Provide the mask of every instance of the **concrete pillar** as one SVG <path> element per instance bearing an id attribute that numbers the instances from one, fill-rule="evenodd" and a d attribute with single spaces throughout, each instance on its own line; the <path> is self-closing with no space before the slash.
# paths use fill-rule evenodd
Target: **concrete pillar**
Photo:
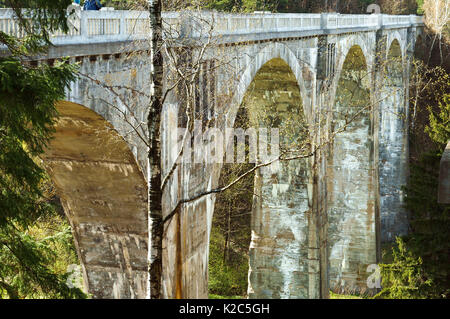
<path id="1" fill-rule="evenodd" d="M 409 83 L 409 58 L 400 62 L 394 61 L 397 57 L 388 55 L 392 46 L 381 53 L 384 58 L 385 67 L 378 70 L 380 106 L 379 155 L 380 212 L 381 232 L 381 243 L 394 241 L 396 236 L 406 235 L 408 231 L 408 216 L 404 206 L 404 194 L 402 188 L 407 183 L 409 155 L 408 144 L 408 114 L 409 104 L 407 92 Z"/>

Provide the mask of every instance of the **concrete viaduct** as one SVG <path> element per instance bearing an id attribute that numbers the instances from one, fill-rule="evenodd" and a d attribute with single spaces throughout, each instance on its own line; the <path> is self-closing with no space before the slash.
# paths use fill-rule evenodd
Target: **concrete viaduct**
<path id="1" fill-rule="evenodd" d="M 329 288 L 362 291 L 367 289 L 368 266 L 380 261 L 380 244 L 408 232 L 408 216 L 404 209 L 402 188 L 408 177 L 408 95 L 410 62 L 423 27 L 422 17 L 412 16 L 316 14 L 223 14 L 215 12 L 203 12 L 197 14 L 213 24 L 214 44 L 207 48 L 198 82 L 197 120 L 214 120 L 212 126 L 221 129 L 233 127 L 236 115 L 244 104 L 249 106 L 250 118 L 256 118 L 263 109 L 266 115 L 276 117 L 280 125 L 307 139 L 311 148 L 322 145 L 310 158 L 272 164 L 269 174 L 256 173 L 252 219 L 252 232 L 248 294 L 250 298 L 327 298 Z M 145 40 L 148 29 L 148 15 L 144 11 L 79 11 L 72 20 L 73 27 L 69 34 L 55 34 L 49 54 L 35 59 L 32 63 L 52 63 L 67 56 L 71 62 L 79 62 L 81 76 L 73 83 L 65 101 L 59 103 L 60 116 L 54 138 L 43 159 L 55 185 L 71 224 L 87 290 L 96 298 L 146 298 L 148 249 L 146 146 L 141 137 L 145 137 L 148 95 L 135 92 L 149 92 L 149 54 Z M 178 213 L 166 227 L 163 243 L 163 294 L 165 298 L 207 298 L 209 239 L 216 195 L 209 195 L 180 206 Z M 180 164 L 171 177 L 163 196 L 164 215 L 170 213 L 181 199 L 217 187 L 222 165 L 207 163 Z M 184 101 L 174 93 L 167 99 L 162 120 L 163 177 L 169 171 L 179 151 L 171 133 L 183 125 Z M 205 37 L 183 13 L 164 13 L 164 20 L 169 25 L 177 25 L 179 38 L 201 40 Z M 10 10 L 0 11 L 0 30 L 14 34 L 20 33 Z M 217 55 L 230 58 L 232 67 L 215 65 Z M 329 143 L 330 137 L 341 125 L 348 126 Z M 300 132 L 299 123 L 305 123 L 306 131 Z"/>

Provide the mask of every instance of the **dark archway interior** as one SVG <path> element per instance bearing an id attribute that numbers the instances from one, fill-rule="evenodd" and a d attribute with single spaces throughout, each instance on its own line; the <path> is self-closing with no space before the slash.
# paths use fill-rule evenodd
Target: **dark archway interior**
<path id="1" fill-rule="evenodd" d="M 386 74 L 385 78 L 386 82 L 385 82 L 388 86 L 393 87 L 391 86 L 402 87 L 403 85 L 403 61 L 401 49 L 400 44 L 396 38 L 391 44 L 388 53 L 386 67 Z"/>

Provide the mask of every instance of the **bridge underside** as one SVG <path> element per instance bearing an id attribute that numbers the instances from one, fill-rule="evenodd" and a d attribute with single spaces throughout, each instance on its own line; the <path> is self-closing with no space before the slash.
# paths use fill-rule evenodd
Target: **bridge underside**
<path id="1" fill-rule="evenodd" d="M 53 181 L 73 231 L 75 242 L 83 271 L 85 288 L 95 298 L 146 298 L 147 260 L 147 193 L 146 184 L 141 171 L 127 145 L 110 124 L 94 112 L 80 105 L 68 102 L 60 102 L 57 106 L 60 115 L 56 127 L 56 132 L 43 159 L 47 169 Z"/>

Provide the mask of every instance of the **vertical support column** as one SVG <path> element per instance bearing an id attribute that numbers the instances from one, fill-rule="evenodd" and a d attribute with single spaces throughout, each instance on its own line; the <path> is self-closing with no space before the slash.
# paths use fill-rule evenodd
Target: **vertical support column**
<path id="1" fill-rule="evenodd" d="M 313 215 L 316 215 L 314 222 L 315 230 L 318 234 L 319 269 L 320 293 L 319 298 L 329 299 L 329 278 L 328 274 L 329 270 L 328 236 L 327 197 L 327 159 L 328 145 L 324 148 L 319 150 L 314 159 L 313 174 L 314 184 L 314 202 Z M 319 145 L 325 140 L 329 138 L 328 133 L 330 123 L 328 118 L 323 121 L 322 116 L 327 116 L 328 112 L 322 112 L 330 109 L 327 101 L 329 101 L 329 90 L 328 86 L 330 82 L 328 78 L 327 70 L 328 60 L 328 39 L 326 35 L 318 37 L 317 66 L 315 93 L 313 96 L 313 112 L 318 117 L 313 120 L 317 123 L 316 127 L 317 131 L 315 145 Z M 322 121 L 326 123 L 325 127 L 321 126 Z M 316 108 L 320 112 L 315 112 Z"/>
<path id="2" fill-rule="evenodd" d="M 119 32 L 120 36 L 125 38 L 127 31 L 126 19 L 123 14 L 120 18 Z M 138 23 L 137 21 L 136 24 Z"/>
<path id="3" fill-rule="evenodd" d="M 80 31 L 80 34 L 82 38 L 84 38 L 88 37 L 89 33 L 88 32 L 88 22 L 87 15 L 85 11 L 81 11 Z"/>
<path id="4" fill-rule="evenodd" d="M 299 299 L 320 299 L 320 269 L 317 225 L 313 191 L 314 178 L 311 173 L 313 159 L 299 159 L 297 160 L 276 162 L 272 166 L 257 170 L 255 180 L 255 194 L 252 215 L 252 237 L 249 254 L 250 255 L 249 286 L 248 293 L 250 298 Z M 259 162 L 263 163 L 269 160 L 264 154 L 267 150 L 267 144 L 262 136 L 264 127 L 280 128 L 279 137 L 271 134 L 270 141 L 274 145 L 280 143 L 290 148 L 288 131 L 276 122 L 285 123 L 295 130 L 294 135 L 300 136 L 306 133 L 308 127 L 303 110 L 303 102 L 296 78 L 287 64 L 279 59 L 274 59 L 264 65 L 256 74 L 251 88 L 243 103 L 249 110 L 250 121 L 253 127 L 260 127 L 259 136 Z M 274 122 L 267 118 L 275 118 Z M 275 80 L 277 85 L 273 86 Z M 276 76 L 276 80 L 271 79 Z"/>
<path id="5" fill-rule="evenodd" d="M 394 241 L 396 236 L 407 235 L 409 226 L 407 213 L 404 207 L 404 196 L 402 188 L 407 183 L 409 155 L 408 144 L 408 97 L 407 92 L 409 84 L 409 57 L 403 58 L 402 62 L 396 60 L 402 57 L 400 52 L 396 54 L 392 43 L 390 48 L 385 47 L 379 54 L 383 60 L 379 65 L 384 65 L 377 70 L 378 92 L 377 96 L 381 99 L 379 114 L 380 118 L 379 125 L 379 176 L 380 198 L 380 239 L 381 243 Z M 382 37 L 381 41 L 387 41 Z"/>
<path id="6" fill-rule="evenodd" d="M 382 103 L 379 99 L 382 93 L 383 73 L 383 63 L 386 56 L 386 47 L 387 37 L 383 35 L 383 30 L 379 29 L 376 33 L 375 42 L 376 40 L 376 46 L 374 64 L 373 68 L 371 96 L 373 107 L 373 112 L 372 112 L 374 127 L 373 131 L 374 141 L 374 167 L 376 176 L 375 179 L 376 184 L 375 217 L 376 245 L 376 261 L 377 263 L 381 262 L 382 255 L 381 254 L 381 222 L 380 209 L 381 211 L 380 202 L 381 202 L 380 195 L 380 169 L 381 165 L 380 150 L 380 122 Z M 381 28 L 383 17 L 380 13 L 379 18 L 379 27 Z"/>
<path id="7" fill-rule="evenodd" d="M 336 86 L 328 90 L 335 94 L 328 98 L 332 106 L 330 110 L 330 131 L 336 134 L 330 144 L 330 150 L 328 154 L 328 169 L 327 173 L 328 195 L 328 222 L 329 272 L 330 286 L 333 291 L 341 293 L 367 293 L 367 267 L 376 262 L 376 196 L 377 192 L 376 171 L 374 167 L 374 122 L 372 114 L 370 95 L 370 85 L 367 74 L 371 69 L 361 47 L 342 44 L 342 40 L 337 51 L 343 54 L 340 58 L 343 63 L 339 79 L 333 82 Z"/>

